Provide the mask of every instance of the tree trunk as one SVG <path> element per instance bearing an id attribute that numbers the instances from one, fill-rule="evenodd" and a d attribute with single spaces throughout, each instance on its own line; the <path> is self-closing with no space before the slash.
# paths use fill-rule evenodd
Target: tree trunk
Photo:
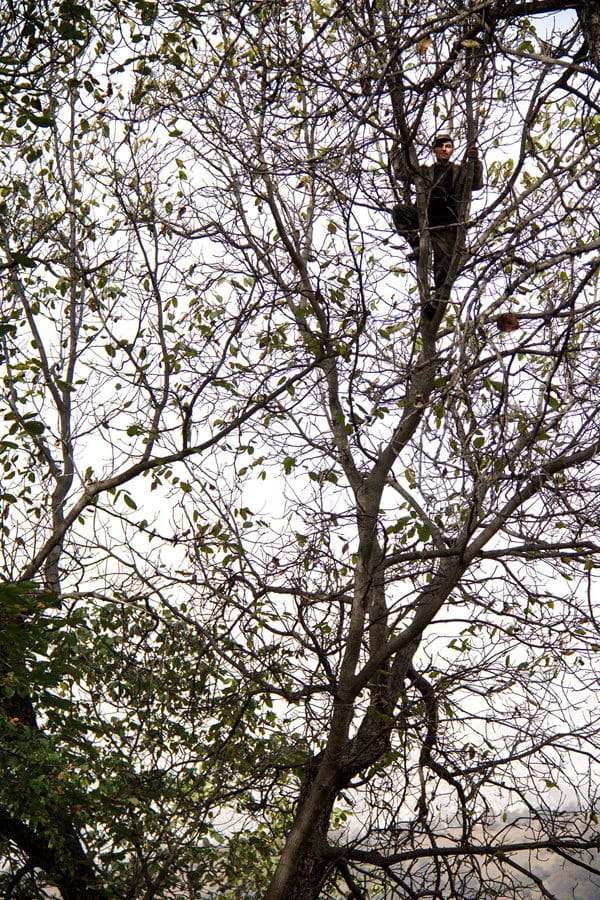
<path id="1" fill-rule="evenodd" d="M 297 849 L 295 853 L 282 858 L 265 895 L 265 900 L 315 900 L 319 897 L 328 868 L 324 850 L 326 846 L 330 820 L 338 789 L 337 785 L 331 787 L 320 803 L 311 820 L 311 829 L 304 842 Z M 319 777 L 319 770 L 322 756 L 309 763 L 309 772 L 301 789 L 298 804 L 299 812 L 290 833 L 291 836 L 306 803 L 314 803 L 310 796 Z"/>
<path id="2" fill-rule="evenodd" d="M 582 0 L 578 8 L 579 21 L 588 46 L 590 58 L 600 73 L 600 6 L 596 0 Z"/>

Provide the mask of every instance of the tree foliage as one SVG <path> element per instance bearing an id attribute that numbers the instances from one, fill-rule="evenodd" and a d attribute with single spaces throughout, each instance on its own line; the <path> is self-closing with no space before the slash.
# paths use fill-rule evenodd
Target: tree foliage
<path id="1" fill-rule="evenodd" d="M 0 714 L 2 885 L 5 897 L 122 898 L 221 897 L 497 897 L 554 896 L 543 880 L 543 852 L 594 882 L 598 734 L 593 701 L 598 634 L 593 592 L 598 557 L 599 130 L 599 24 L 593 2 L 378 2 L 98 3 L 16 3 L 2 16 L 1 355 L 3 389 Z M 398 141 L 409 169 L 426 160 L 434 132 L 452 131 L 459 153 L 475 142 L 487 166 L 486 192 L 464 197 L 458 243 L 432 320 L 419 312 L 432 299 L 429 237 L 423 227 L 419 267 L 410 267 L 388 211 L 412 190 L 389 166 L 389 149 Z M 426 201 L 417 177 L 416 200 L 425 226 Z"/>

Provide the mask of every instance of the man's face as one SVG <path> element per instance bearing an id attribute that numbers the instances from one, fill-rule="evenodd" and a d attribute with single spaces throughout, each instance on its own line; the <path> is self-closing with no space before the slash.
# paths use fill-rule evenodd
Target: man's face
<path id="1" fill-rule="evenodd" d="M 453 150 L 453 145 L 451 141 L 445 141 L 440 144 L 434 148 L 435 155 L 438 162 L 447 162 L 452 154 Z"/>

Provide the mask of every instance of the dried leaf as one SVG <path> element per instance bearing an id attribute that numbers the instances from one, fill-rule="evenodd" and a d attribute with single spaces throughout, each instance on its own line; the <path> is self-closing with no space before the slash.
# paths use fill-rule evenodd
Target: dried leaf
<path id="1" fill-rule="evenodd" d="M 420 56 L 424 56 L 432 43 L 432 39 L 429 35 L 420 40 L 417 44 L 417 50 Z"/>
<path id="2" fill-rule="evenodd" d="M 499 315 L 496 320 L 499 331 L 504 332 L 510 332 L 519 328 L 519 321 L 517 316 L 513 313 L 507 312 Z"/>

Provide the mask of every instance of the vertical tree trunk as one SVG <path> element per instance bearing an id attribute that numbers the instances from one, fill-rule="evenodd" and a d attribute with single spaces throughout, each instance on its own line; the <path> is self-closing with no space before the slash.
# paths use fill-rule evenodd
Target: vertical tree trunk
<path id="1" fill-rule="evenodd" d="M 313 791 L 321 767 L 316 759 L 309 764 L 309 772 L 301 789 L 298 804 L 299 813 L 288 837 L 288 851 L 289 839 L 298 823 L 305 803 L 310 803 L 314 810 L 311 820 L 310 832 L 293 853 L 284 854 L 276 870 L 265 896 L 265 900 L 315 900 L 319 897 L 328 868 L 323 850 L 326 844 L 330 820 L 337 792 L 337 787 L 332 786 L 315 809 L 314 799 L 309 796 Z"/>
<path id="2" fill-rule="evenodd" d="M 595 0 L 582 0 L 578 8 L 579 21 L 589 49 L 589 53 L 591 58 L 600 73 L 600 4 Z"/>

